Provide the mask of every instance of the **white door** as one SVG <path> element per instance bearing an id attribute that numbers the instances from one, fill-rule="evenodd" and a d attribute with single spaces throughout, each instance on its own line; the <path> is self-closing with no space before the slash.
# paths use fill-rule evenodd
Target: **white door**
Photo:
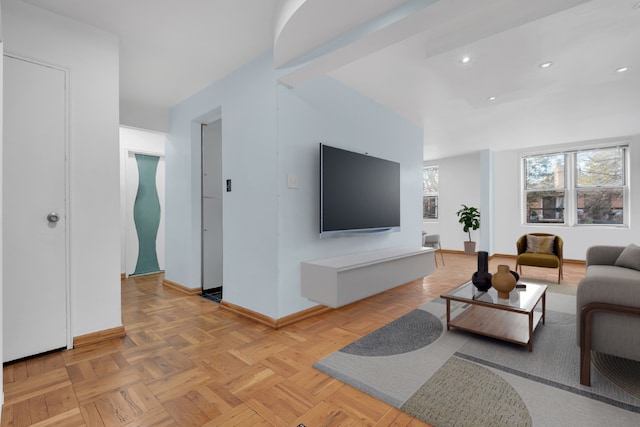
<path id="1" fill-rule="evenodd" d="M 223 287 L 223 204 L 222 181 L 222 121 L 220 119 L 202 126 L 202 290 L 205 291 Z"/>
<path id="2" fill-rule="evenodd" d="M 62 70 L 6 56 L 4 60 L 4 118 L 3 195 L 3 299 L 3 361 L 10 361 L 67 346 L 67 261 L 65 161 L 66 141 L 66 73 Z"/>

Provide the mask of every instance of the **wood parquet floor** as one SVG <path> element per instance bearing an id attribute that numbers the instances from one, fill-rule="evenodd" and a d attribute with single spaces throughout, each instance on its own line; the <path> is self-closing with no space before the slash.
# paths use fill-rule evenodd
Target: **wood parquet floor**
<path id="1" fill-rule="evenodd" d="M 122 308 L 127 337 L 83 348 L 52 353 L 4 365 L 4 403 L 1 426 L 299 426 L 425 426 L 425 424 L 382 402 L 315 370 L 313 363 L 467 280 L 476 269 L 476 258 L 459 254 L 445 253 L 446 266 L 440 265 L 432 275 L 336 310 L 275 330 L 242 318 L 199 296 L 188 296 L 162 286 L 162 275 L 130 278 L 122 282 Z M 563 283 L 575 286 L 584 274 L 584 264 L 566 264 Z M 555 281 L 557 270 L 526 267 L 523 276 Z M 498 264 L 514 265 L 514 259 L 496 257 L 490 261 L 490 271 L 496 271 Z"/>

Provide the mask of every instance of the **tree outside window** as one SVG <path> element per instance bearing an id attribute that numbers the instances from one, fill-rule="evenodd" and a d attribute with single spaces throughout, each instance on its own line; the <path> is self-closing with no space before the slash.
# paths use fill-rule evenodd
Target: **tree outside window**
<path id="1" fill-rule="evenodd" d="M 565 223 L 564 211 L 565 199 L 565 169 L 566 157 L 563 153 L 528 157 L 524 159 L 525 167 L 526 223 Z"/>
<path id="2" fill-rule="evenodd" d="M 429 166 L 423 168 L 423 218 L 431 220 L 438 219 L 438 207 L 439 185 L 439 166 Z"/>
<path id="3" fill-rule="evenodd" d="M 616 147 L 612 148 L 593 150 L 587 150 L 576 153 L 577 220 L 578 224 L 624 224 L 625 157 L 624 148 Z"/>
<path id="4" fill-rule="evenodd" d="M 625 223 L 624 209 L 627 204 L 625 197 L 627 193 L 626 184 L 626 146 L 589 149 L 572 152 L 547 154 L 525 157 L 523 163 L 525 178 L 525 223 L 565 224 L 566 223 L 582 225 L 593 224 L 620 225 Z M 564 216 L 566 206 L 575 208 L 575 215 Z M 573 183 L 572 188 L 567 187 L 567 182 Z"/>

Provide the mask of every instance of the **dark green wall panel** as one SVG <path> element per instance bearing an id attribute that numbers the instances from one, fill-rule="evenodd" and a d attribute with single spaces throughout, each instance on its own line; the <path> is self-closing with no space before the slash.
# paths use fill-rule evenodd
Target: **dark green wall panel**
<path id="1" fill-rule="evenodd" d="M 133 210 L 134 219 L 139 243 L 138 257 L 135 270 L 133 275 L 146 274 L 152 273 L 160 271 L 156 247 L 157 236 L 160 222 L 161 208 L 156 183 L 156 175 L 159 158 L 160 157 L 140 154 L 135 154 L 138 169 L 139 183 Z"/>

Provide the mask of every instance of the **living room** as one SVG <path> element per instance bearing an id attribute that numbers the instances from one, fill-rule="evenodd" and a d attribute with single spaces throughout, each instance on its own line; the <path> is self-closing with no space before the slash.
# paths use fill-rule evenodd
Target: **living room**
<path id="1" fill-rule="evenodd" d="M 225 179 L 231 180 L 231 191 L 225 193 L 225 299 L 231 304 L 276 320 L 316 306 L 300 295 L 300 261 L 402 245 L 419 246 L 421 230 L 442 235 L 444 249 L 459 252 L 466 237 L 454 216 L 461 203 L 479 206 L 483 215 L 482 226 L 474 235 L 480 247 L 496 254 L 514 254 L 516 238 L 530 230 L 555 232 L 566 239 L 566 259 L 583 261 L 586 248 L 594 243 L 622 245 L 640 240 L 632 225 L 638 218 L 639 202 L 631 198 L 624 227 L 523 226 L 521 219 L 521 156 L 548 150 L 571 150 L 586 147 L 629 143 L 629 167 L 639 164 L 637 111 L 637 57 L 626 58 L 631 70 L 614 78 L 623 89 L 622 79 L 636 83 L 632 91 L 612 90 L 608 97 L 596 97 L 603 105 L 616 104 L 624 113 L 596 115 L 604 107 L 599 105 L 570 126 L 564 117 L 530 122 L 539 132 L 525 132 L 516 121 L 508 134 L 481 133 L 482 144 L 495 141 L 495 147 L 443 153 L 433 148 L 431 124 L 412 121 L 385 106 L 383 98 L 374 101 L 349 84 L 339 71 L 290 85 L 289 76 L 299 77 L 297 67 L 275 69 L 272 52 L 266 52 L 171 108 L 167 126 L 168 136 L 166 160 L 167 170 L 167 279 L 191 289 L 200 287 L 200 124 L 219 116 L 223 122 Z M 62 63 L 72 70 L 70 82 L 73 89 L 71 135 L 73 194 L 76 225 L 73 237 L 73 267 L 69 272 L 72 296 L 71 337 L 121 327 L 119 284 L 117 157 L 118 100 L 114 89 L 118 83 L 118 40 L 112 34 L 58 17 L 18 1 L 7 1 L 14 22 L 4 23 L 6 51 Z M 321 142 L 397 161 L 402 165 L 402 229 L 399 233 L 343 239 L 319 239 L 317 235 L 318 211 L 318 146 Z M 424 161 L 440 166 L 440 200 L 438 221 L 424 223 L 420 215 L 422 190 L 420 178 Z M 53 42 L 58 46 L 67 43 L 72 56 L 58 56 L 44 42 L 50 24 L 67 38 Z M 104 47 L 99 60 L 88 61 L 83 55 L 96 52 L 96 46 Z M 638 174 L 631 168 L 628 189 L 638 185 Z M 500 110 L 519 110 L 517 101 L 500 104 Z M 449 123 L 450 128 L 464 128 L 471 133 L 478 132 L 478 127 L 465 128 L 465 123 Z M 541 116 L 545 108 L 529 111 L 528 119 Z M 453 136 L 442 146 L 461 146 Z M 288 176 L 295 176 L 296 186 L 288 185 Z M 41 38 L 24 37 L 39 30 Z M 629 15 L 638 13 L 629 1 Z M 107 208 L 97 202 L 100 193 Z M 93 177 L 93 171 L 101 171 L 101 177 Z M 388 82 L 391 91 L 396 83 Z"/>

